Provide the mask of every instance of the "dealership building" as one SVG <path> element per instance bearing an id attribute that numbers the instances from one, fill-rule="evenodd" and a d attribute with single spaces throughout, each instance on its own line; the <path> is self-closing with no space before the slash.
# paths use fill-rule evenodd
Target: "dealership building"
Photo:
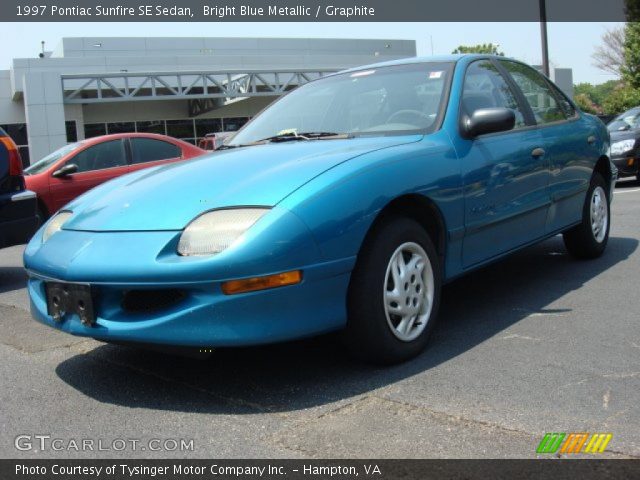
<path id="1" fill-rule="evenodd" d="M 235 130 L 280 95 L 306 82 L 345 68 L 389 60 L 416 56 L 416 43 L 412 40 L 254 38 L 231 38 L 107 37 L 103 38 L 63 38 L 55 49 L 35 57 L 13 59 L 10 70 L 0 71 L 0 125 L 19 145 L 25 164 L 32 163 L 67 143 L 109 133 L 134 132 L 149 132 L 165 134 L 193 142 L 209 133 Z M 556 80 L 567 93 L 572 93 L 571 70 L 556 69 Z"/>
<path id="2" fill-rule="evenodd" d="M 160 133 L 192 141 L 209 133 L 235 130 L 281 94 L 308 81 L 341 69 L 375 62 L 416 56 L 415 41 L 401 40 L 242 38 L 110 38 L 64 38 L 53 51 L 44 53 L 42 57 L 13 59 L 10 70 L 0 71 L 0 124 L 20 146 L 24 163 L 35 161 L 67 143 L 103 134 L 134 131 Z"/>

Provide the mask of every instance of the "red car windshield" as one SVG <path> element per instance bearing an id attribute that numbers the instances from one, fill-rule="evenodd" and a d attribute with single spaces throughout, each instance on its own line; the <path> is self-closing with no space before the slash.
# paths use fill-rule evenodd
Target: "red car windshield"
<path id="1" fill-rule="evenodd" d="M 24 175 L 31 175 L 40 173 L 46 170 L 53 164 L 61 158 L 80 146 L 83 142 L 77 142 L 70 144 L 66 145 L 51 153 L 35 163 L 24 170 Z"/>

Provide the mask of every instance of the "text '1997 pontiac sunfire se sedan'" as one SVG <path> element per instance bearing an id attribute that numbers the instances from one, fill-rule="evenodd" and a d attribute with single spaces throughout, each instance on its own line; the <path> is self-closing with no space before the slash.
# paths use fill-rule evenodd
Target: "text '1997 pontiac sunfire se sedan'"
<path id="1" fill-rule="evenodd" d="M 355 356 L 386 364 L 408 359 L 424 349 L 437 314 L 442 284 L 525 246 L 562 233 L 569 253 L 582 258 L 598 257 L 608 241 L 611 196 L 617 173 L 609 158 L 609 134 L 599 119 L 583 113 L 551 82 L 526 64 L 499 57 L 467 55 L 403 60 L 349 70 L 307 83 L 277 101 L 243 128 L 216 154 L 134 173 L 109 182 L 72 201 L 42 227 L 29 244 L 24 255 L 32 313 L 38 321 L 69 333 L 107 341 L 194 347 L 238 346 L 282 341 L 340 330 Z"/>

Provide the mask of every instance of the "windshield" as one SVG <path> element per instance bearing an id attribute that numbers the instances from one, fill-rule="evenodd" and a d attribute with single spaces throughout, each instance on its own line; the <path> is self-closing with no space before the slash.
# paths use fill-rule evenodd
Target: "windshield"
<path id="1" fill-rule="evenodd" d="M 231 146 L 244 145 L 278 136 L 289 135 L 322 134 L 314 138 L 329 138 L 329 134 L 340 135 L 356 135 L 360 134 L 379 135 L 398 133 L 426 133 L 436 128 L 454 63 L 418 63 L 376 68 L 334 75 L 311 82 L 296 89 L 270 106 L 238 132 L 227 144 Z"/>
<path id="2" fill-rule="evenodd" d="M 625 112 L 619 116 L 609 123 L 607 127 L 610 132 L 628 130 L 633 129 L 640 128 L 640 108 L 635 108 Z"/>
<path id="3" fill-rule="evenodd" d="M 41 173 L 49 168 L 53 164 L 61 158 L 69 153 L 81 145 L 81 141 L 76 143 L 69 144 L 62 147 L 38 161 L 24 170 L 24 173 L 28 175 Z"/>

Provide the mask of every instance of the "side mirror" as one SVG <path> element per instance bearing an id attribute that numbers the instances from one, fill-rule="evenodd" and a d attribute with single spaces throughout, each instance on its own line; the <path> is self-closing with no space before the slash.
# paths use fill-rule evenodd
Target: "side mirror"
<path id="1" fill-rule="evenodd" d="M 68 164 L 66 165 L 65 165 L 61 168 L 53 172 L 52 176 L 58 178 L 65 177 L 78 171 L 78 166 L 75 164 Z"/>
<path id="2" fill-rule="evenodd" d="M 474 138 L 480 135 L 512 130 L 515 125 L 515 114 L 511 109 L 505 108 L 487 108 L 476 110 L 471 116 L 464 121 L 464 130 L 468 138 Z"/>

